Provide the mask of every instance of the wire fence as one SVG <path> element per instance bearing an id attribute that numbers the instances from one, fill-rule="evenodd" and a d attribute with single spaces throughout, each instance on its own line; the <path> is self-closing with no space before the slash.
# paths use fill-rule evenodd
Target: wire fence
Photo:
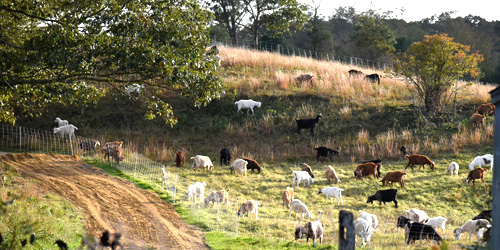
<path id="1" fill-rule="evenodd" d="M 165 192 L 174 203 L 189 211 L 190 215 L 196 223 L 201 225 L 210 231 L 223 232 L 233 237 L 241 236 L 267 239 L 278 247 L 283 244 L 306 244 L 305 240 L 299 241 L 294 241 L 294 232 L 297 225 L 305 225 L 307 220 L 301 219 L 301 215 L 290 212 L 289 208 L 284 207 L 280 199 L 270 198 L 264 201 L 258 201 L 262 204 L 258 209 L 258 214 L 251 213 L 243 216 L 237 215 L 242 203 L 248 201 L 229 197 L 228 202 L 211 202 L 207 204 L 202 200 L 187 200 L 185 193 L 194 182 L 167 170 L 163 164 L 154 161 L 130 149 L 135 147 L 131 144 L 122 144 L 124 160 L 118 162 L 112 156 L 104 160 L 101 152 L 102 146 L 90 146 L 99 140 L 76 136 L 61 136 L 48 131 L 8 125 L 1 125 L 0 136 L 0 150 L 7 151 L 76 155 L 85 160 L 91 160 L 105 163 L 129 176 L 146 183 Z M 339 237 L 339 226 L 338 212 L 342 209 L 357 213 L 357 209 L 348 206 L 338 205 L 335 199 L 319 204 L 309 204 L 312 208 L 314 219 L 320 219 L 325 229 L 323 243 L 337 245 Z M 380 223 L 384 227 L 379 227 L 372 238 L 372 242 L 383 241 L 383 245 L 375 243 L 377 247 L 388 248 L 398 248 L 431 247 L 426 241 L 410 246 L 405 245 L 403 232 L 395 227 L 394 215 L 377 215 Z M 458 213 L 451 213 L 446 216 L 448 223 L 461 224 L 460 220 L 462 216 Z M 449 231 L 442 233 L 444 240 L 453 239 L 453 233 Z M 213 190 L 207 188 L 204 196 L 208 197 Z M 457 244 L 448 249 L 460 249 Z M 360 245 L 359 236 L 357 241 Z"/>
<path id="2" fill-rule="evenodd" d="M 341 56 L 330 53 L 319 52 L 297 48 L 271 43 L 261 41 L 256 45 L 255 41 L 252 40 L 242 39 L 237 40 L 237 44 L 234 46 L 230 40 L 218 38 L 214 36 L 212 39 L 211 44 L 218 45 L 223 45 L 229 47 L 233 47 L 278 53 L 282 55 L 304 57 L 324 61 L 334 61 L 363 68 L 369 68 L 377 70 L 385 70 L 388 68 L 393 69 L 393 64 L 391 63 L 377 61 L 347 56 Z"/>

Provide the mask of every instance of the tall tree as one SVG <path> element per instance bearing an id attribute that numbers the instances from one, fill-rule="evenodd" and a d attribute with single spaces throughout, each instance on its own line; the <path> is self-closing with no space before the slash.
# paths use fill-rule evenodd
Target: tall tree
<path id="1" fill-rule="evenodd" d="M 307 16 L 305 13 L 306 7 L 298 3 L 297 0 L 243 0 L 245 6 L 245 10 L 248 15 L 249 20 L 249 24 L 245 25 L 245 26 L 252 34 L 253 39 L 257 48 L 259 43 L 260 29 L 263 28 L 267 30 L 273 30 L 275 35 L 279 35 L 285 33 L 290 32 L 291 28 L 300 29 L 304 26 L 307 21 Z"/>
<path id="2" fill-rule="evenodd" d="M 47 0 L 0 1 L 0 101 L 2 105 L 0 112 L 0 121 L 15 122 L 15 110 L 35 117 L 48 103 L 64 103 L 69 104 L 94 101 L 104 93 L 92 84 L 98 83 L 116 87 L 120 84 L 142 83 L 158 89 L 173 89 L 182 91 L 183 95 L 193 98 L 195 105 L 203 105 L 218 97 L 223 88 L 216 72 L 215 60 L 206 55 L 205 49 L 209 40 L 207 26 L 212 14 L 202 9 L 194 0 L 139 1 L 107 0 L 76 0 L 71 2 Z M 164 100 L 156 98 L 146 100 L 151 110 L 144 116 L 151 118 L 162 115 L 168 124 L 172 124 L 176 121 L 170 105 Z"/>
<path id="3" fill-rule="evenodd" d="M 443 110 L 443 100 L 446 94 L 458 78 L 467 75 L 477 77 L 481 74 L 477 64 L 482 61 L 483 57 L 478 53 L 467 54 L 470 50 L 470 46 L 466 46 L 452 41 L 454 40 L 446 34 L 438 34 L 430 36 L 426 36 L 423 41 L 414 43 L 402 54 L 396 58 L 394 66 L 396 72 L 402 75 L 411 83 L 415 86 L 419 96 L 423 100 L 425 111 L 432 116 Z"/>
<path id="4" fill-rule="evenodd" d="M 366 57 L 372 60 L 376 60 L 395 51 L 394 43 L 396 42 L 391 30 L 383 23 L 381 18 L 377 18 L 373 16 L 361 14 L 356 19 L 353 32 L 350 36 L 356 46 L 363 50 Z"/>
<path id="5" fill-rule="evenodd" d="M 207 2 L 208 6 L 215 16 L 215 20 L 219 23 L 224 27 L 225 27 L 231 39 L 232 46 L 236 46 L 238 42 L 237 37 L 237 32 L 239 31 L 242 20 L 245 14 L 243 4 L 242 6 L 243 0 L 212 0 Z"/>

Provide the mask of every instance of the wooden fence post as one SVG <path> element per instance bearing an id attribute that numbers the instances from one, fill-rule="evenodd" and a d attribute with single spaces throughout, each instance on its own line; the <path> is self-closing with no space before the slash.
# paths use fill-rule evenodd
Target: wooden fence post
<path id="1" fill-rule="evenodd" d="M 353 219 L 354 217 L 352 213 L 348 211 L 344 210 L 340 210 L 339 213 L 339 242 L 338 249 L 341 250 L 354 250 L 355 248 L 355 231 Z"/>

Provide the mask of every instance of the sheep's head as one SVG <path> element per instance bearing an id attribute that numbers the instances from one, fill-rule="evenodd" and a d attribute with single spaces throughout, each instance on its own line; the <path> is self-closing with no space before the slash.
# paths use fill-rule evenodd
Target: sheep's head
<path id="1" fill-rule="evenodd" d="M 457 228 L 453 231 L 454 237 L 455 235 L 456 240 L 459 240 L 461 236 L 462 233 L 462 229 L 461 228 Z"/>

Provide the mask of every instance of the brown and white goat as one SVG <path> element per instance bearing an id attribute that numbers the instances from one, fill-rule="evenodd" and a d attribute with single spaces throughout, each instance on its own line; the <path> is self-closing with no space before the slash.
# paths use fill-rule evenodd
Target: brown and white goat
<path id="1" fill-rule="evenodd" d="M 388 184 L 391 182 L 391 187 L 395 181 L 396 182 L 400 183 L 401 187 L 404 188 L 404 178 L 407 173 L 399 171 L 393 171 L 391 172 L 387 172 L 386 174 L 381 181 L 383 185 Z"/>
<path id="2" fill-rule="evenodd" d="M 229 189 L 227 190 L 212 191 L 204 200 L 204 205 L 207 206 L 208 206 L 209 203 L 212 202 L 212 207 L 215 203 L 220 202 L 218 203 L 224 202 L 226 203 L 226 207 L 229 203 L 228 196 Z"/>
<path id="3" fill-rule="evenodd" d="M 354 173 L 356 179 L 363 179 L 364 175 L 365 176 L 373 175 L 375 179 L 376 178 L 380 178 L 379 177 L 377 173 L 377 168 L 381 165 L 371 162 L 367 162 L 369 163 L 365 163 L 358 165 Z"/>
<path id="4" fill-rule="evenodd" d="M 466 180 L 466 184 L 469 184 L 472 180 L 473 185 L 475 184 L 475 180 L 477 179 L 481 179 L 483 184 L 484 182 L 484 172 L 488 170 L 485 168 L 478 167 L 473 170 L 470 171 L 468 176 Z"/>
<path id="5" fill-rule="evenodd" d="M 422 166 L 425 170 L 425 166 L 426 164 L 430 166 L 431 170 L 434 170 L 435 166 L 434 162 L 430 160 L 427 156 L 423 155 L 415 154 L 411 154 L 413 155 L 406 155 L 405 157 L 409 159 L 409 161 L 404 170 L 405 170 L 411 165 L 412 170 L 414 170 L 414 165 L 420 165 L 419 170 Z"/>
<path id="6" fill-rule="evenodd" d="M 294 198 L 294 192 L 293 187 L 287 187 L 284 191 L 282 195 L 283 205 L 287 207 L 290 205 Z"/>
<path id="7" fill-rule="evenodd" d="M 237 213 L 237 216 L 244 216 L 244 214 L 248 214 L 246 215 L 249 216 L 249 213 L 254 213 L 256 217 L 257 220 L 258 218 L 258 207 L 261 205 L 260 202 L 253 200 L 248 200 L 248 201 L 241 204 L 240 208 Z"/>
<path id="8" fill-rule="evenodd" d="M 311 177 L 314 178 L 314 174 L 312 173 L 312 169 L 308 164 L 304 163 L 303 163 L 299 166 L 301 166 L 301 170 L 304 171 L 308 172 Z"/>
<path id="9" fill-rule="evenodd" d="M 337 175 L 335 170 L 331 165 L 327 165 L 325 170 L 325 174 L 328 182 L 331 180 L 334 181 L 332 182 L 336 184 L 341 181 L 340 180 Z"/>

